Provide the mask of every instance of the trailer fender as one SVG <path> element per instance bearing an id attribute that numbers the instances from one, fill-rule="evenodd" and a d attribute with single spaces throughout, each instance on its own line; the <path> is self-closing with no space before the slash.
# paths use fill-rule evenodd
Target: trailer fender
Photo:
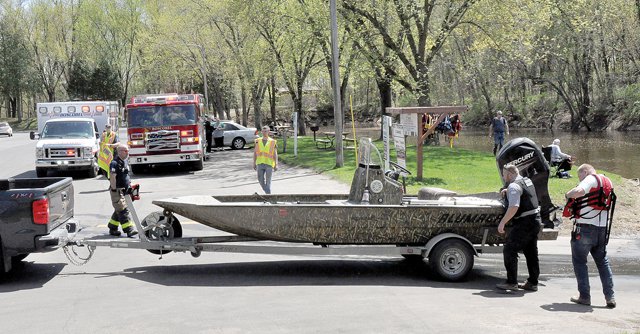
<path id="1" fill-rule="evenodd" d="M 430 254 L 432 249 L 440 242 L 444 240 L 452 238 L 453 239 L 458 239 L 463 241 L 469 245 L 470 249 L 472 249 L 475 256 L 478 256 L 478 253 L 476 249 L 470 241 L 464 237 L 454 233 L 444 233 L 436 236 L 430 239 L 425 246 L 423 253 L 423 257 L 428 258 Z"/>

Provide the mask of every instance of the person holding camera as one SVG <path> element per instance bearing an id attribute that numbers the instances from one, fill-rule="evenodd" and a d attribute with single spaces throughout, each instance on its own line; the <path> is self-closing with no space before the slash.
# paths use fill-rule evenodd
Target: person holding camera
<path id="1" fill-rule="evenodd" d="M 131 238 L 139 233 L 134 228 L 124 196 L 130 192 L 131 184 L 129 174 L 129 165 L 128 161 L 129 149 L 127 145 L 121 143 L 116 146 L 116 156 L 111 162 L 109 167 L 110 173 L 110 196 L 114 211 L 108 224 L 109 234 L 113 236 L 120 236 L 119 226 L 126 235 Z"/>

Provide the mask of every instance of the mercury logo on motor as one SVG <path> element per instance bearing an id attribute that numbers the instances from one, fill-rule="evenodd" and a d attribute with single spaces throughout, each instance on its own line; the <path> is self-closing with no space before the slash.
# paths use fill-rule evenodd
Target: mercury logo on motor
<path id="1" fill-rule="evenodd" d="M 509 165 L 509 164 L 516 165 L 516 166 L 521 163 L 533 157 L 534 153 L 535 152 L 531 152 L 519 158 L 505 164 L 503 167 Z"/>

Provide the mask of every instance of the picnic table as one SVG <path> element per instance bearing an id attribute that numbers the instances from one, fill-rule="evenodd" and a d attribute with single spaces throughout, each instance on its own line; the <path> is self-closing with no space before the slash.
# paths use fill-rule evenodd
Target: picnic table
<path id="1" fill-rule="evenodd" d="M 336 135 L 336 133 L 334 132 L 323 132 L 324 137 L 326 138 L 321 138 L 315 139 L 315 143 L 317 148 L 320 149 L 328 149 L 333 148 L 335 144 L 334 143 Z M 343 132 L 342 135 L 342 140 L 344 141 L 348 141 L 354 143 L 356 139 L 352 138 L 348 138 L 349 132 Z"/>

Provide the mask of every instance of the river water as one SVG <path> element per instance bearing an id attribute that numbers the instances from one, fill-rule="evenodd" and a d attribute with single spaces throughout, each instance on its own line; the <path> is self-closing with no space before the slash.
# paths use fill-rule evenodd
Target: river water
<path id="1" fill-rule="evenodd" d="M 513 129 L 505 141 L 518 137 L 527 137 L 540 146 L 550 145 L 554 139 L 561 139 L 560 147 L 563 153 L 571 155 L 575 160 L 575 166 L 585 163 L 592 164 L 596 169 L 610 171 L 627 178 L 636 178 L 640 177 L 638 169 L 640 165 L 640 132 L 636 131 L 628 132 L 613 131 L 605 132 L 585 132 L 575 133 L 559 131 L 528 129 Z M 454 145 L 474 150 L 492 152 L 493 144 L 493 139 L 488 137 L 488 130 L 470 129 L 464 129 Z"/>
<path id="2" fill-rule="evenodd" d="M 511 139 L 519 137 L 527 137 L 540 146 L 550 145 L 556 138 L 561 140 L 560 148 L 563 152 L 574 157 L 576 167 L 583 163 L 590 163 L 598 170 L 610 171 L 626 178 L 640 178 L 640 131 L 622 132 L 618 131 L 596 132 L 585 132 L 573 133 L 568 131 L 528 129 L 511 129 L 510 135 L 505 139 L 505 143 Z M 493 146 L 493 139 L 488 137 L 488 129 L 464 128 L 454 146 L 491 153 Z M 365 136 L 370 136 L 375 139 L 379 137 L 380 129 L 357 129 L 358 137 Z M 415 145 L 415 139 L 407 138 L 407 145 Z M 445 141 L 446 136 L 440 135 L 441 145 L 448 145 Z M 320 131 L 334 131 L 328 128 Z M 345 126 L 345 131 L 352 130 Z"/>

